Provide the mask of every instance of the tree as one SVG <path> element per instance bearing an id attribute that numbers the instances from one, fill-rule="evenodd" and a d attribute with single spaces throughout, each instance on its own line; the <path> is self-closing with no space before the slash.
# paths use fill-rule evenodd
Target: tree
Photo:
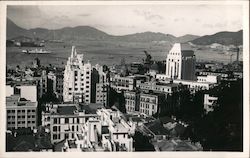
<path id="1" fill-rule="evenodd" d="M 154 146 L 150 143 L 150 139 L 146 136 L 145 136 L 141 133 L 137 131 L 136 130 L 134 137 L 133 135 L 134 142 L 133 146 L 135 147 L 135 151 L 155 151 Z"/>

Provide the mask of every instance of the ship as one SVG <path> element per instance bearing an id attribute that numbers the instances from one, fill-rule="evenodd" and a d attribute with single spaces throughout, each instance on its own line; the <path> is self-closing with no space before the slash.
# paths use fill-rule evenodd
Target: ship
<path id="1" fill-rule="evenodd" d="M 23 50 L 22 51 L 23 53 L 32 54 L 50 54 L 51 52 L 52 51 L 48 51 L 43 49 L 39 49 L 35 48 L 37 49 L 27 50 L 29 49 Z"/>

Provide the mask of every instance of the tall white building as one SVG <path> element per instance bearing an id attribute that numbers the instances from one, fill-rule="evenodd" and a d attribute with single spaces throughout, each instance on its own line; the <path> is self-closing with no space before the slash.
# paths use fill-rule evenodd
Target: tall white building
<path id="1" fill-rule="evenodd" d="M 91 99 L 91 65 L 88 61 L 88 63 L 84 63 L 83 58 L 83 54 L 77 54 L 75 47 L 73 45 L 71 55 L 68 59 L 67 63 L 65 67 L 64 75 L 64 79 L 63 98 L 64 102 L 79 102 L 90 103 Z"/>
<path id="2" fill-rule="evenodd" d="M 191 80 L 195 80 L 195 57 L 194 52 L 188 44 L 179 43 L 175 43 L 174 45 L 167 56 L 166 63 L 166 76 L 169 78 L 176 79 Z"/>

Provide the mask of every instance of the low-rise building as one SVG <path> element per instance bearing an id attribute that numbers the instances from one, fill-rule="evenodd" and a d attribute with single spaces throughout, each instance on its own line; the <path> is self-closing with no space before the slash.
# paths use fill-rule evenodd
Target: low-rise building
<path id="1" fill-rule="evenodd" d="M 46 127 L 50 130 L 51 136 L 51 141 L 52 143 L 56 143 L 66 139 L 73 139 L 75 136 L 75 134 L 79 133 L 81 129 L 80 129 L 81 124 L 84 124 L 89 117 L 97 117 L 97 115 L 95 114 L 87 114 L 83 108 L 84 104 L 83 106 L 81 106 L 77 104 L 47 104 L 44 112 L 42 112 L 42 125 Z"/>
<path id="2" fill-rule="evenodd" d="M 7 113 L 6 123 L 7 129 L 13 130 L 14 129 L 25 128 L 29 128 L 34 129 L 37 125 L 37 102 L 33 102 L 24 98 L 23 98 L 19 95 L 12 95 L 7 97 L 6 98 L 6 115 Z"/>
<path id="3" fill-rule="evenodd" d="M 180 84 L 182 84 L 188 86 L 189 89 L 193 92 L 200 90 L 208 90 L 214 86 L 214 83 L 206 82 L 202 82 L 187 80 L 173 80 L 173 83 Z"/>
<path id="4" fill-rule="evenodd" d="M 64 144 L 63 151 L 126 151 L 130 152 L 134 150 L 133 145 L 133 140 L 132 136 L 134 135 L 135 131 L 135 125 L 129 123 L 123 119 L 123 114 L 119 111 L 115 109 L 107 109 L 101 108 L 96 111 L 98 117 L 92 117 L 87 120 L 85 124 L 81 124 L 81 130 L 79 133 L 75 134 L 75 138 L 71 139 L 71 138 L 67 139 Z"/>
<path id="5" fill-rule="evenodd" d="M 220 82 L 220 76 L 218 75 L 207 75 L 205 76 L 197 76 L 197 82 L 203 82 L 212 83 L 216 84 Z"/>
<path id="6" fill-rule="evenodd" d="M 135 86 L 136 88 L 136 84 L 135 77 L 133 76 L 129 76 L 123 77 L 119 75 L 115 75 L 112 79 L 111 77 L 111 87 L 115 89 L 118 92 L 125 91 L 129 91 L 134 90 Z"/>
<path id="7" fill-rule="evenodd" d="M 145 114 L 149 116 L 153 116 L 152 115 L 157 113 L 160 106 L 162 106 L 162 104 L 165 98 L 165 95 L 160 93 L 148 92 L 130 91 L 126 91 L 128 92 L 124 92 L 125 101 L 125 105 L 127 113 L 132 113 L 137 112 Z"/>
<path id="8" fill-rule="evenodd" d="M 148 82 L 142 83 L 139 85 L 140 89 L 145 90 L 151 90 L 155 92 L 159 92 L 164 93 L 171 94 L 175 92 L 179 89 L 180 85 L 176 83 L 165 83 L 161 82 L 151 81 L 152 82 Z"/>
<path id="9" fill-rule="evenodd" d="M 163 106 L 160 104 L 162 104 L 165 97 L 165 95 L 158 93 L 148 93 L 142 92 L 140 95 L 140 101 L 139 112 L 143 113 L 147 115 L 151 116 L 157 113 L 160 106 Z"/>
<path id="10" fill-rule="evenodd" d="M 140 95 L 138 91 L 128 91 L 124 92 L 125 103 L 126 111 L 127 113 L 137 111 L 139 111 L 140 97 Z"/>

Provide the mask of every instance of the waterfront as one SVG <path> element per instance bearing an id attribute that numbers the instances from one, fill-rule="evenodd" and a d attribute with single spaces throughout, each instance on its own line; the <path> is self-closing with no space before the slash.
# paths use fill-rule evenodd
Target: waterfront
<path id="1" fill-rule="evenodd" d="M 125 58 L 126 63 L 137 62 L 141 62 L 145 55 L 142 51 L 147 50 L 151 54 L 154 60 L 163 61 L 167 54 L 170 48 L 170 44 L 161 45 L 157 45 L 153 43 L 141 43 L 125 42 L 103 41 L 96 42 L 92 41 L 85 41 L 76 44 L 77 49 L 79 53 L 83 53 L 85 61 L 89 60 L 93 64 L 107 65 L 110 66 L 115 64 L 119 64 L 122 58 Z M 70 51 L 72 43 L 46 43 L 45 49 L 53 52 L 50 54 L 27 54 L 20 52 L 26 47 L 17 48 L 19 47 L 7 47 L 6 54 L 6 61 L 8 67 L 14 67 L 17 65 L 24 66 L 33 61 L 35 57 L 38 57 L 45 66 L 50 64 L 61 67 L 64 66 Z M 196 50 L 195 53 L 197 61 L 217 61 L 226 63 L 230 62 L 230 53 L 226 54 L 219 51 L 215 51 L 211 49 L 208 48 L 200 50 Z M 242 53 L 240 53 L 240 60 L 242 60 Z M 234 61 L 236 58 L 236 54 L 232 58 Z"/>

